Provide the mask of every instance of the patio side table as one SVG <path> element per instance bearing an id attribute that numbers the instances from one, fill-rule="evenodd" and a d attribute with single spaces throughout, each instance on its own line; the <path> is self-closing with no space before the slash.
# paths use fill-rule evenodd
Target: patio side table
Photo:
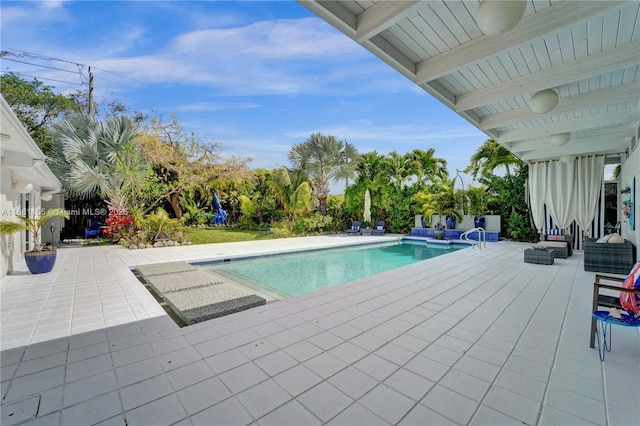
<path id="1" fill-rule="evenodd" d="M 550 265 L 554 264 L 554 256 L 553 251 L 548 249 L 544 250 L 530 248 L 524 250 L 524 262 L 526 263 L 539 264 Z"/>
<path id="2" fill-rule="evenodd" d="M 622 315 L 622 318 L 618 318 L 610 316 L 609 311 L 595 311 L 591 314 L 596 320 L 596 332 L 597 342 L 600 360 L 604 362 L 605 353 L 611 351 L 611 325 L 618 325 L 630 327 L 640 327 L 640 317 L 636 317 L 632 315 Z"/>

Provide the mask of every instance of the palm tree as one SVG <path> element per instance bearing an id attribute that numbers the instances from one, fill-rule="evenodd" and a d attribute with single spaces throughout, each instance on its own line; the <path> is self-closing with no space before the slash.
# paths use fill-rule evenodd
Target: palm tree
<path id="1" fill-rule="evenodd" d="M 82 198 L 88 198 L 100 193 L 106 200 L 110 208 L 117 209 L 122 209 L 124 200 L 121 192 L 122 180 L 120 175 L 114 172 L 113 168 L 121 157 L 124 150 L 132 142 L 136 135 L 136 127 L 130 119 L 122 116 L 114 117 L 105 122 L 99 121 L 95 117 L 87 115 L 78 115 L 66 119 L 54 125 L 51 130 L 51 137 L 55 140 L 54 152 L 49 158 L 50 167 L 61 181 L 67 195 Z"/>
<path id="2" fill-rule="evenodd" d="M 304 213 L 311 209 L 312 191 L 306 176 L 299 170 L 290 170 L 285 167 L 282 167 L 273 171 L 273 176 L 268 182 L 269 191 L 275 198 L 277 203 L 283 208 L 285 212 L 294 215 Z"/>
<path id="3" fill-rule="evenodd" d="M 329 194 L 329 185 L 330 181 L 338 179 L 341 162 L 341 154 L 344 148 L 344 142 L 339 141 L 333 136 L 325 136 L 320 133 L 314 133 L 305 142 L 298 144 L 294 144 L 289 153 L 289 159 L 294 167 L 306 173 L 310 178 L 314 185 L 314 193 L 318 200 L 320 213 L 326 216 L 326 200 Z"/>
<path id="4" fill-rule="evenodd" d="M 485 178 L 492 174 L 494 170 L 500 167 L 505 167 L 507 176 L 511 175 L 510 166 L 520 167 L 524 166 L 524 162 L 506 148 L 493 139 L 487 139 L 472 156 L 470 162 L 471 164 L 465 169 L 465 173 L 470 173 L 475 180 L 479 175 Z"/>
<path id="5" fill-rule="evenodd" d="M 455 179 L 446 179 L 441 182 L 434 185 L 431 191 L 422 190 L 414 195 L 414 199 L 418 205 L 428 222 L 433 214 L 438 214 L 438 223 L 434 228 L 442 228 L 442 216 L 454 216 L 458 221 L 462 221 L 462 216 L 457 206 L 457 202 L 454 187 Z"/>
<path id="6" fill-rule="evenodd" d="M 356 173 L 359 159 L 360 157 L 357 148 L 353 145 L 345 141 L 339 157 L 340 163 L 336 178 L 345 180 L 345 193 L 349 183 L 349 179 L 354 177 Z"/>
<path id="7" fill-rule="evenodd" d="M 442 180 L 446 174 L 446 160 L 436 157 L 435 156 L 435 148 L 429 148 L 427 151 L 416 149 L 407 154 L 410 170 L 416 177 L 416 181 L 420 186 L 424 186 L 429 181 Z"/>
<path id="8" fill-rule="evenodd" d="M 389 152 L 389 157 L 388 161 L 386 165 L 388 169 L 389 177 L 394 187 L 399 190 L 404 186 L 407 177 L 408 177 L 410 168 L 409 159 L 406 155 L 400 155 L 395 151 Z"/>

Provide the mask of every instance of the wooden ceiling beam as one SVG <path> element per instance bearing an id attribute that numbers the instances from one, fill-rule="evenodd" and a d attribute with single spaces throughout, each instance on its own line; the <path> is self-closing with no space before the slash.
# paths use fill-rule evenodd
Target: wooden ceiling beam
<path id="1" fill-rule="evenodd" d="M 357 16 L 357 21 L 356 42 L 362 43 L 385 30 L 400 21 L 420 7 L 423 2 L 417 1 L 381 1 L 364 10 L 364 12 Z"/>

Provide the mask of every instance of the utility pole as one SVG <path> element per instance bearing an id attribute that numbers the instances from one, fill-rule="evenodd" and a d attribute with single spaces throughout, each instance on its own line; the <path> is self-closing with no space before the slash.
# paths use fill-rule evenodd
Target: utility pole
<path id="1" fill-rule="evenodd" d="M 88 101 L 89 105 L 89 115 L 92 116 L 95 114 L 95 108 L 93 96 L 93 88 L 94 90 L 93 81 L 93 74 L 91 70 L 91 69 L 90 65 L 88 69 L 89 75 L 89 97 Z"/>

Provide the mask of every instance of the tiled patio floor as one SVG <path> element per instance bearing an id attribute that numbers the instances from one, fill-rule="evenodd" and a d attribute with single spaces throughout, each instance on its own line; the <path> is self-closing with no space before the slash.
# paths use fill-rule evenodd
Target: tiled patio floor
<path id="1" fill-rule="evenodd" d="M 596 350 L 588 347 L 593 274 L 583 270 L 581 251 L 550 266 L 525 264 L 522 253 L 527 244 L 501 242 L 480 250 L 463 250 L 358 281 L 180 329 L 172 321 L 128 269 L 134 265 L 179 260 L 195 260 L 370 241 L 371 237 L 313 237 L 307 238 L 130 251 L 114 247 L 61 249 L 55 271 L 44 275 L 15 275 L 2 278 L 1 299 L 2 424 L 83 425 L 95 424 L 162 425 L 167 424 L 198 425 L 257 424 L 264 425 L 355 424 L 500 424 L 637 424 L 640 413 L 640 336 L 637 330 L 617 327 L 613 331 L 613 350 L 601 364 Z"/>

